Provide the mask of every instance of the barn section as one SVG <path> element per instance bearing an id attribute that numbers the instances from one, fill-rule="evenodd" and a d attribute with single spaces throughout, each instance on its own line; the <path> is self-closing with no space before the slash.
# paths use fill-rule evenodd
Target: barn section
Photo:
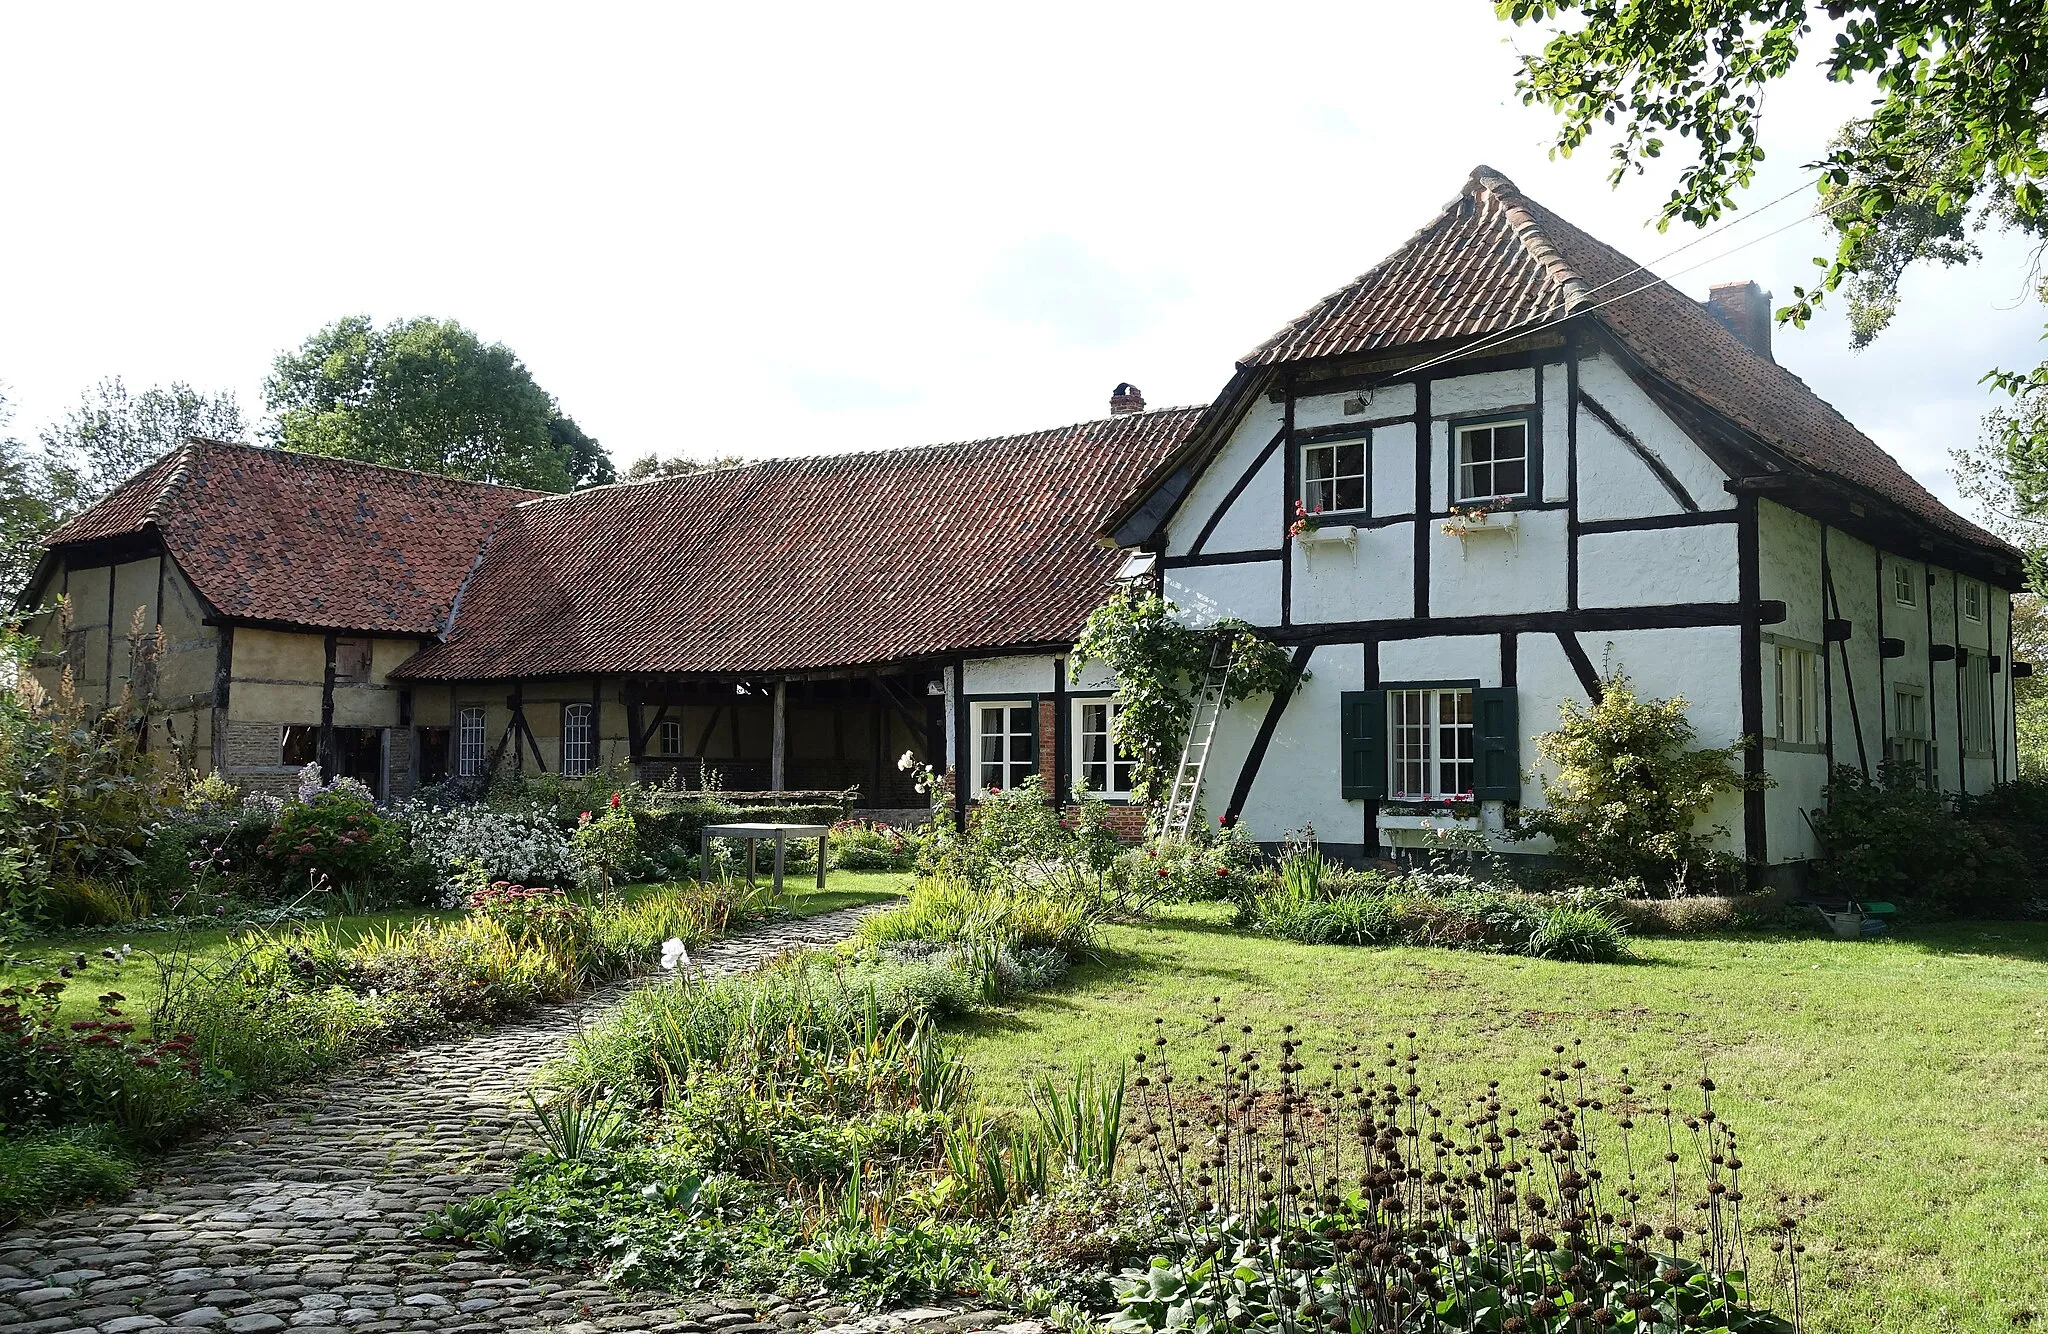
<path id="1" fill-rule="evenodd" d="M 460 594 L 446 635 L 392 674 L 412 695 L 417 718 L 449 729 L 453 768 L 475 776 L 500 766 L 571 774 L 626 761 L 645 777 L 693 786 L 712 775 L 730 790 L 859 789 L 861 807 L 895 811 L 923 803 L 898 757 L 970 775 L 959 787 L 963 802 L 977 786 L 984 702 L 997 698 L 1031 714 L 1003 744 L 1055 779 L 1069 772 L 1073 704 L 1053 678 L 1090 612 L 1107 596 L 1123 556 L 1092 537 L 1107 508 L 1181 440 L 1199 409 L 1142 411 L 1021 436 L 921 448 L 772 460 L 654 482 L 610 486 L 519 505 L 508 512 Z"/>
<path id="2" fill-rule="evenodd" d="M 51 534 L 20 604 L 34 609 L 68 601 L 71 631 L 59 636 L 54 613 L 33 617 L 26 628 L 43 640 L 34 670 L 47 688 L 67 669 L 88 702 L 111 704 L 132 684 L 148 716 L 147 745 L 169 750 L 182 767 L 221 773 L 245 788 L 283 790 L 309 761 L 359 779 L 385 797 L 411 790 L 423 760 L 405 692 L 389 685 L 390 672 L 437 633 L 492 524 L 514 504 L 539 494 L 350 461 L 205 440 L 190 440 Z M 131 678 L 137 638 L 163 637 L 163 652 L 142 681 Z"/>

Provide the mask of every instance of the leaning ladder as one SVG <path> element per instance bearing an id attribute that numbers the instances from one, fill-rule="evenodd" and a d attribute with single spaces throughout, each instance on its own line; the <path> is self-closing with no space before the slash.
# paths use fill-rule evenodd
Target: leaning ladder
<path id="1" fill-rule="evenodd" d="M 1206 672 L 1195 700 L 1189 730 L 1160 830 L 1165 837 L 1185 839 L 1191 834 L 1195 811 L 1198 807 L 1209 750 L 1224 703 L 1226 684 L 1233 660 L 1234 636 L 1219 631 L 1214 641 Z"/>

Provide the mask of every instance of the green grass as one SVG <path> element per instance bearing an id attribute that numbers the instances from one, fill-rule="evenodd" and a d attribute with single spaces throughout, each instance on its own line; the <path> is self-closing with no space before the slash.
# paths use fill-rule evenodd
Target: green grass
<path id="1" fill-rule="evenodd" d="M 1060 988 L 968 1022 L 963 1050 L 987 1097 L 1017 1107 L 1035 1075 L 1088 1062 L 1114 1067 L 1157 1015 L 1180 1037 L 1219 995 L 1223 1011 L 1269 1035 L 1290 1021 L 1309 1039 L 1311 1056 L 1419 1032 L 1429 1053 L 1425 1077 L 1455 1095 L 1495 1077 L 1527 1108 L 1553 1044 L 1580 1038 L 1594 1067 L 1687 1084 L 1709 1067 L 1722 1109 L 1744 1139 L 1745 1187 L 1753 1201 L 1787 1190 L 1810 1201 L 1811 1328 L 1818 1331 L 2010 1330 L 2048 1322 L 2048 924 L 1954 924 L 1871 942 L 1778 934 L 1638 941 L 1640 964 L 1586 965 L 1427 949 L 1303 946 L 1233 933 L 1221 908 L 1178 908 L 1150 924 L 1107 929 L 1102 962 L 1081 967 Z"/>
<path id="2" fill-rule="evenodd" d="M 66 992 L 59 1014 L 77 1018 L 93 1013 L 97 996 L 110 988 L 128 997 L 123 1009 L 130 1019 L 145 1021 L 161 990 L 160 981 L 150 956 L 189 953 L 208 959 L 226 959 L 235 949 L 234 939 L 252 928 L 226 927 L 168 932 L 53 934 L 0 946 L 0 984 L 53 978 L 80 953 L 88 957 L 88 967 Z M 420 908 L 329 918 L 328 923 L 350 938 L 432 917 L 451 918 L 461 914 Z M 130 944 L 134 950 L 126 963 L 118 967 L 101 958 L 100 950 Z"/>
<path id="3" fill-rule="evenodd" d="M 156 970 L 148 955 L 191 952 L 210 959 L 227 958 L 243 928 L 208 928 L 177 932 L 54 934 L 0 946 L 0 984 L 49 979 L 81 953 L 89 958 L 88 970 L 67 990 L 60 1013 L 67 1018 L 81 1018 L 93 1013 L 96 997 L 111 987 L 128 998 L 123 1010 L 139 1022 L 147 1017 L 161 989 Z M 795 916 L 807 917 L 849 906 L 888 900 L 908 893 L 911 876 L 897 872 L 856 872 L 828 871 L 826 889 L 817 890 L 811 877 L 785 879 L 785 904 Z M 328 923 L 349 938 L 430 918 L 455 918 L 462 914 L 451 911 L 407 909 L 328 919 Z M 126 943 L 134 947 L 128 963 L 118 968 L 102 959 L 99 951 Z M 653 886 L 624 886 L 620 893 L 629 898 Z"/>

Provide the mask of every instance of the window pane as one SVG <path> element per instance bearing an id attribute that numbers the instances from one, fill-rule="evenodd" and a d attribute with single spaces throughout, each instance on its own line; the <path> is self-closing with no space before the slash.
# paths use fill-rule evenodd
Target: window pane
<path id="1" fill-rule="evenodd" d="M 1361 441 L 1336 445 L 1333 450 L 1334 464 L 1331 475 L 1341 477 L 1355 477 L 1362 476 L 1364 471 L 1364 445 Z"/>
<path id="2" fill-rule="evenodd" d="M 1520 495 L 1527 491 L 1525 462 L 1519 461 L 1503 462 L 1495 464 L 1492 493 L 1498 495 Z"/>
<path id="3" fill-rule="evenodd" d="M 1339 510 L 1362 510 L 1365 506 L 1365 492 L 1364 481 L 1362 477 L 1343 478 L 1334 484 L 1334 502 L 1332 508 Z"/>
<path id="4" fill-rule="evenodd" d="M 1518 423 L 1493 428 L 1493 456 L 1497 459 L 1526 458 L 1526 425 Z"/>

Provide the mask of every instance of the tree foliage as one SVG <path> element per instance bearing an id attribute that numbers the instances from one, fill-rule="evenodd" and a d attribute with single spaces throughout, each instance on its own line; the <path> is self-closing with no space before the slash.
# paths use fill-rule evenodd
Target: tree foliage
<path id="1" fill-rule="evenodd" d="M 676 457 L 664 458 L 651 453 L 634 461 L 625 472 L 623 480 L 630 482 L 662 480 L 743 464 L 746 460 L 736 455 L 723 455 L 704 460 L 688 457 Z"/>
<path id="2" fill-rule="evenodd" d="M 129 390 L 121 377 L 114 375 L 87 389 L 76 406 L 40 433 L 47 487 L 57 509 L 67 515 L 84 509 L 190 437 L 232 441 L 242 438 L 245 427 L 239 404 L 231 390 L 211 395 L 181 381 L 136 393 Z"/>
<path id="3" fill-rule="evenodd" d="M 1618 182 L 1683 139 L 1692 156 L 1662 207 L 1661 220 L 1706 224 L 1731 209 L 1764 158 L 1760 127 L 1765 92 L 1815 46 L 1826 79 L 1866 86 L 1875 94 L 1869 112 L 1843 128 L 1817 163 L 1819 201 L 1838 243 L 1814 286 L 1797 288 L 1780 317 L 1803 324 L 1827 293 L 1846 288 L 1853 339 L 1859 347 L 1878 335 L 1897 311 L 1899 279 L 1913 263 L 1959 264 L 1980 257 L 1972 233 L 1992 224 L 2048 241 L 2048 121 L 2048 7 L 2034 0 L 1665 0 L 1497 0 L 1502 18 L 1549 29 L 1544 46 L 1523 59 L 1519 85 L 1525 101 L 1550 106 L 1563 118 L 1555 148 L 1566 155 L 1614 125 L 1612 181 Z M 1991 418 L 1991 473 L 2008 463 L 2022 490 L 2005 499 L 2030 515 L 2048 515 L 2048 362 L 2025 371 L 1994 371 L 1985 378 L 2013 398 L 2013 408 Z M 2037 249 L 2029 281 L 2048 300 Z"/>
<path id="4" fill-rule="evenodd" d="M 486 342 L 456 321 L 420 317 L 379 327 L 366 316 L 349 316 L 316 331 L 298 350 L 279 355 L 265 386 L 266 403 L 275 416 L 270 438 L 285 448 L 422 470 L 471 479 L 557 491 L 614 479 L 612 464 L 599 445 L 570 420 L 506 345 Z"/>
<path id="5" fill-rule="evenodd" d="M 1701 826 L 1718 797 L 1747 785 L 1737 765 L 1741 743 L 1715 749 L 1694 749 L 1697 734 L 1687 717 L 1689 703 L 1681 696 L 1666 700 L 1641 698 L 1626 673 L 1617 668 L 1604 675 L 1599 699 L 1587 706 L 1568 699 L 1561 705 L 1559 728 L 1534 738 L 1538 753 L 1556 773 L 1541 775 L 1544 806 L 1521 814 L 1517 837 L 1549 836 L 1557 854 L 1579 871 L 1608 880 L 1637 879 L 1652 890 L 1682 895 L 1700 876 L 1728 870 L 1734 859 L 1713 847 L 1713 838 L 1727 832 L 1726 825 Z"/>
<path id="6" fill-rule="evenodd" d="M 1192 629 L 1179 618 L 1177 606 L 1157 594 L 1122 589 L 1091 614 L 1069 660 L 1070 674 L 1077 682 L 1088 665 L 1100 661 L 1115 674 L 1117 711 L 1113 726 L 1115 745 L 1134 759 L 1135 795 L 1141 799 L 1162 799 L 1170 789 L 1192 718 L 1195 694 L 1205 676 L 1217 635 L 1233 638 L 1233 658 L 1225 689 L 1226 705 L 1261 695 L 1271 695 L 1288 684 L 1295 674 L 1284 650 L 1260 637 L 1243 621 L 1225 620 L 1205 630 Z"/>
<path id="7" fill-rule="evenodd" d="M 22 589 L 37 563 L 41 539 L 62 522 L 88 507 L 191 435 L 234 440 L 245 430 L 239 407 L 232 392 L 209 394 L 182 382 L 133 393 L 117 375 L 86 389 L 78 404 L 41 432 L 37 448 L 13 438 L 0 437 L 0 597 L 10 598 Z M 13 414 L 0 393 L 0 432 Z"/>

